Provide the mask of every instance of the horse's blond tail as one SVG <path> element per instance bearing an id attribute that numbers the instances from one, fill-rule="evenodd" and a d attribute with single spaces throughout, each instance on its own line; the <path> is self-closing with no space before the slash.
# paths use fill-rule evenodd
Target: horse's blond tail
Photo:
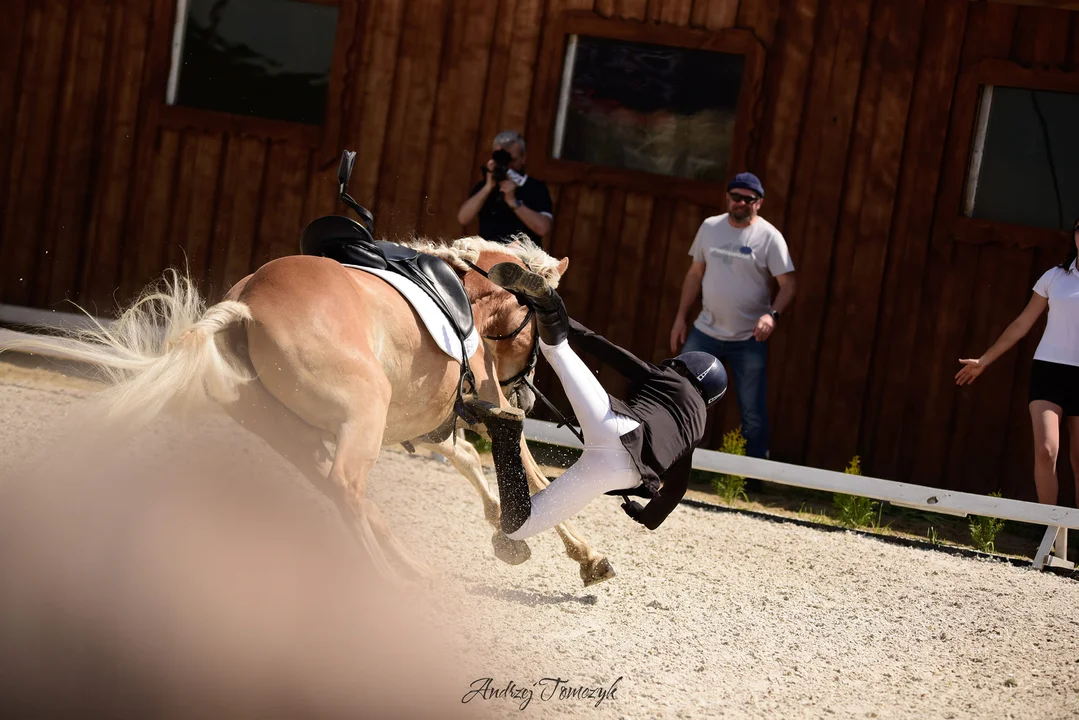
<path id="1" fill-rule="evenodd" d="M 148 422 L 168 407 L 188 411 L 216 402 L 227 403 L 236 399 L 239 387 L 254 377 L 246 361 L 229 349 L 219 334 L 235 324 L 251 320 L 250 307 L 239 301 L 224 301 L 206 308 L 192 279 L 170 269 L 159 285 L 147 288 L 110 328 L 91 318 L 91 328 L 65 331 L 62 338 L 34 337 L 12 341 L 0 348 L 50 352 L 94 367 L 103 375 L 108 387 L 101 395 L 111 420 L 138 423 Z"/>

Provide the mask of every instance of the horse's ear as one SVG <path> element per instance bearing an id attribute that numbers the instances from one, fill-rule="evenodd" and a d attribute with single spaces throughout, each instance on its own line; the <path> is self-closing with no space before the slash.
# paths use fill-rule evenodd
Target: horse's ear
<path id="1" fill-rule="evenodd" d="M 566 270 L 568 267 L 569 261 L 568 257 L 563 257 L 560 261 L 557 267 L 558 273 L 560 277 L 565 274 Z"/>

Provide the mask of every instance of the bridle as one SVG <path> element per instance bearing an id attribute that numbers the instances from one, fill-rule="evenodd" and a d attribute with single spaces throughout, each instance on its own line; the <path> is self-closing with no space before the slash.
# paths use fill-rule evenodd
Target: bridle
<path id="1" fill-rule="evenodd" d="M 560 420 L 558 427 L 564 425 L 569 428 L 580 441 L 584 443 L 583 433 L 571 425 L 568 419 L 558 409 L 531 381 L 528 377 L 537 365 L 539 353 L 538 330 L 533 335 L 532 347 L 529 360 L 523 370 L 507 380 L 499 380 L 499 384 L 504 388 L 513 388 L 522 383 L 528 387 Z M 521 333 L 528 324 L 534 320 L 535 310 L 533 303 L 527 295 L 502 288 L 517 298 L 518 302 L 528 308 L 525 318 L 515 330 L 505 335 L 493 336 L 483 335 L 485 339 L 496 341 L 512 339 Z M 469 267 L 484 277 L 489 279 L 488 273 L 470 261 L 463 260 Z"/>
<path id="2" fill-rule="evenodd" d="M 522 383 L 526 384 L 534 393 L 538 392 L 528 377 L 537 366 L 539 353 L 538 333 L 534 333 L 529 359 L 525 366 L 520 372 L 505 380 L 498 380 L 501 387 L 514 389 Z M 497 341 L 511 340 L 515 338 L 533 321 L 535 314 L 535 309 L 525 294 L 505 290 L 515 296 L 520 304 L 528 308 L 526 316 L 516 329 L 509 333 L 502 335 L 483 335 L 486 340 Z M 470 261 L 463 260 L 469 267 L 487 279 L 489 274 L 484 270 Z"/>

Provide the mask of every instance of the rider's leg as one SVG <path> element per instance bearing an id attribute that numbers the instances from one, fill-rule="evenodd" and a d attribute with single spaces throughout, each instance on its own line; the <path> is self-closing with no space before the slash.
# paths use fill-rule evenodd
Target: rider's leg
<path id="1" fill-rule="evenodd" d="M 621 448 L 620 437 L 637 427 L 638 423 L 633 419 L 613 413 L 608 394 L 588 367 L 570 347 L 567 340 L 569 320 L 563 301 L 541 276 L 513 263 L 501 263 L 490 268 L 489 277 L 495 284 L 529 296 L 535 308 L 540 334 L 540 350 L 556 372 L 581 427 L 586 447 Z"/>
<path id="2" fill-rule="evenodd" d="M 506 533 L 511 539 L 522 540 L 555 526 L 575 515 L 594 499 L 612 490 L 628 490 L 640 484 L 641 477 L 628 452 L 623 448 L 614 449 L 589 447 L 575 463 L 560 476 L 554 479 L 549 486 L 531 497 L 531 512 L 526 521 L 515 531 Z"/>

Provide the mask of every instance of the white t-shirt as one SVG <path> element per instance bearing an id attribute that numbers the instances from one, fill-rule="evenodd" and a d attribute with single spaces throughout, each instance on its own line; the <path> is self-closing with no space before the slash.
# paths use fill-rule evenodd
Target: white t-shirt
<path id="1" fill-rule="evenodd" d="M 716 339 L 736 341 L 750 339 L 760 317 L 771 309 L 770 277 L 794 271 L 794 267 L 783 235 L 771 224 L 759 216 L 747 228 L 734 228 L 728 221 L 728 214 L 706 218 L 700 227 L 689 252 L 695 262 L 705 262 L 706 268 L 702 283 L 702 310 L 693 324 L 700 331 Z"/>
<path id="2" fill-rule="evenodd" d="M 1034 286 L 1033 291 L 1048 299 L 1048 316 L 1046 326 L 1034 356 L 1036 360 L 1079 366 L 1079 271 L 1073 261 L 1069 272 L 1059 267 L 1050 268 L 1039 279 Z"/>

